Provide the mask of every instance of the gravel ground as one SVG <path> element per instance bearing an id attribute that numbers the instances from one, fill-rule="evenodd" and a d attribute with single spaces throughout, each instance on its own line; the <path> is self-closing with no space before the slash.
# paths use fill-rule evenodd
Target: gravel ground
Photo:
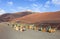
<path id="1" fill-rule="evenodd" d="M 0 39 L 60 39 L 60 31 L 59 30 L 53 33 L 43 32 L 39 31 L 29 30 L 23 32 L 17 31 L 12 28 L 11 29 L 11 25 L 9 26 L 8 27 L 7 23 L 0 23 Z"/>

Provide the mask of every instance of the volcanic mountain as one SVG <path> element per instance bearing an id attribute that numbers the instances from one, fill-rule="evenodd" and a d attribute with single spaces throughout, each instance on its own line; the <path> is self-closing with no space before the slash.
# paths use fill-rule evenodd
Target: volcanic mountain
<path id="1" fill-rule="evenodd" d="M 12 20 L 13 19 L 19 18 L 27 15 L 32 14 L 32 12 L 26 11 L 22 12 L 12 13 L 14 14 L 10 13 L 8 13 L 1 15 L 0 16 L 0 22 L 8 22 Z"/>
<path id="2" fill-rule="evenodd" d="M 13 21 L 17 22 L 18 21 L 22 23 L 60 23 L 60 11 L 56 11 L 58 12 L 45 12 L 43 13 L 37 12 L 33 14 L 27 15 L 26 16 L 14 19 Z"/>

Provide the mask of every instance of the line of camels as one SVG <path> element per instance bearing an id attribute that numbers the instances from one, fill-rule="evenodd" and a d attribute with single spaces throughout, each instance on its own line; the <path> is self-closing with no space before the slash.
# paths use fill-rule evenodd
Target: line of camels
<path id="1" fill-rule="evenodd" d="M 26 31 L 27 30 L 33 30 L 45 32 L 49 32 L 50 33 L 55 32 L 60 25 L 60 23 L 54 23 L 56 24 L 52 23 L 54 24 L 50 23 L 45 23 L 37 25 L 33 24 L 22 24 L 18 23 L 20 24 L 16 23 L 14 24 L 12 24 L 12 28 L 18 31 L 18 30 L 22 32 Z"/>

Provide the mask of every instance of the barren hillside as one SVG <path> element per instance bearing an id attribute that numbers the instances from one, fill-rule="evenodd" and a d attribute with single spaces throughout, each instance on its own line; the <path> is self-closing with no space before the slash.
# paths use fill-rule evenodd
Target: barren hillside
<path id="1" fill-rule="evenodd" d="M 60 11 L 56 12 L 50 12 L 38 13 L 28 15 L 20 18 L 14 19 L 14 21 L 19 21 L 23 23 L 31 23 L 44 22 L 56 22 L 60 23 Z"/>

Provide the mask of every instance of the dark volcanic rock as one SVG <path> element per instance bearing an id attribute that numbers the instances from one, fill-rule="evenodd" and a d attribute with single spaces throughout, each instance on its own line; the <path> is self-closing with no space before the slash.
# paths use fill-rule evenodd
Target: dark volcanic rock
<path id="1" fill-rule="evenodd" d="M 15 13 L 11 14 L 13 13 L 7 13 L 0 16 L 0 22 L 7 22 L 12 20 L 13 19 L 19 18 L 27 15 L 32 14 L 32 12 L 19 12 Z"/>

